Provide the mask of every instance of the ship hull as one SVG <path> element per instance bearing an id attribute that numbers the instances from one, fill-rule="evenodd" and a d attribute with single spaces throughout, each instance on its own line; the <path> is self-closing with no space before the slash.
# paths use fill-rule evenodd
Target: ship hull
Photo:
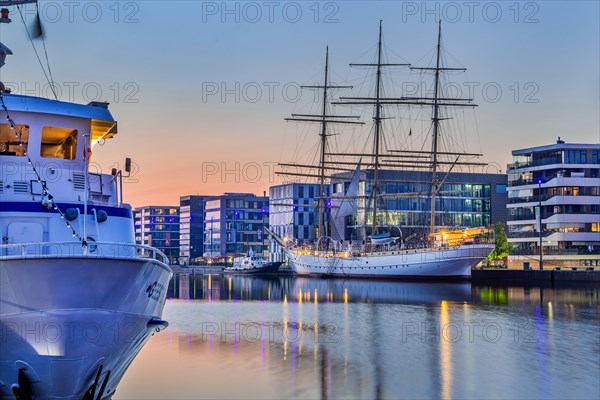
<path id="1" fill-rule="evenodd" d="M 294 273 L 301 275 L 308 275 L 398 279 L 437 279 L 470 278 L 471 274 L 471 269 L 490 254 L 495 246 L 484 244 L 442 248 L 393 251 L 357 256 L 333 256 L 325 254 L 305 254 L 288 250 L 287 254 Z"/>
<path id="2" fill-rule="evenodd" d="M 0 270 L 0 398 L 13 399 L 12 385 L 20 385 L 22 393 L 30 392 L 33 399 L 82 399 L 87 391 L 94 386 L 94 400 L 104 384 L 101 399 L 112 396 L 125 371 L 154 331 L 165 324 L 161 319 L 168 285 L 172 272 L 164 264 L 151 260 L 90 258 L 81 256 L 68 258 L 38 258 L 2 260 Z"/>

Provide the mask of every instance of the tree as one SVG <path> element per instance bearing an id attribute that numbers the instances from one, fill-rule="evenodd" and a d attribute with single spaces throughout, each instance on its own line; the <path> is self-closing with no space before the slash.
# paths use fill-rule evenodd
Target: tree
<path id="1" fill-rule="evenodd" d="M 499 222 L 494 224 L 495 248 L 486 260 L 487 266 L 490 266 L 493 261 L 502 260 L 502 264 L 505 265 L 506 263 L 506 259 L 508 256 L 511 249 L 512 251 L 513 245 L 508 242 L 504 224 Z"/>

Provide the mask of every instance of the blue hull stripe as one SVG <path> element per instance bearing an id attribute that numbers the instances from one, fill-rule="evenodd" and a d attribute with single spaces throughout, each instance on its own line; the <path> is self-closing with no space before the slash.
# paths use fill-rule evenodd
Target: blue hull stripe
<path id="1" fill-rule="evenodd" d="M 58 213 L 54 210 L 49 210 L 42 206 L 40 202 L 0 202 L 0 212 L 20 212 L 37 213 L 35 212 L 44 213 Z M 95 208 L 97 210 L 104 210 L 109 216 L 122 217 L 132 219 L 132 212 L 129 208 L 108 207 L 88 204 L 88 215 L 92 215 L 91 209 Z M 83 204 L 61 203 L 57 203 L 63 212 L 68 208 L 78 208 L 81 214 L 83 214 Z"/>

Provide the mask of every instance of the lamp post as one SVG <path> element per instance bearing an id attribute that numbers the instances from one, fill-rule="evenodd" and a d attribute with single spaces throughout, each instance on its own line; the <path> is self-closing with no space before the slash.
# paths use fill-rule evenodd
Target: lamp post
<path id="1" fill-rule="evenodd" d="M 543 251 L 542 242 L 543 238 L 542 219 L 542 180 L 538 178 L 538 196 L 539 202 L 538 200 L 539 220 L 539 269 L 543 271 Z"/>

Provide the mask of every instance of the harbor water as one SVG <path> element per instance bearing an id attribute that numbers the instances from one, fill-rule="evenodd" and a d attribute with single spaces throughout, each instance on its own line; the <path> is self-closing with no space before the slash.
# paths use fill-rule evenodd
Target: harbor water
<path id="1" fill-rule="evenodd" d="M 556 399 L 596 399 L 600 397 L 600 290 L 599 286 L 551 287 L 484 286 L 467 283 L 392 282 L 361 280 L 331 280 L 288 277 L 265 278 L 242 276 L 194 276 L 179 274 L 172 279 L 164 316 L 171 324 L 167 329 L 155 334 L 134 361 L 117 390 L 114 399 L 303 398 L 364 398 L 520 399 L 527 398 Z"/>

